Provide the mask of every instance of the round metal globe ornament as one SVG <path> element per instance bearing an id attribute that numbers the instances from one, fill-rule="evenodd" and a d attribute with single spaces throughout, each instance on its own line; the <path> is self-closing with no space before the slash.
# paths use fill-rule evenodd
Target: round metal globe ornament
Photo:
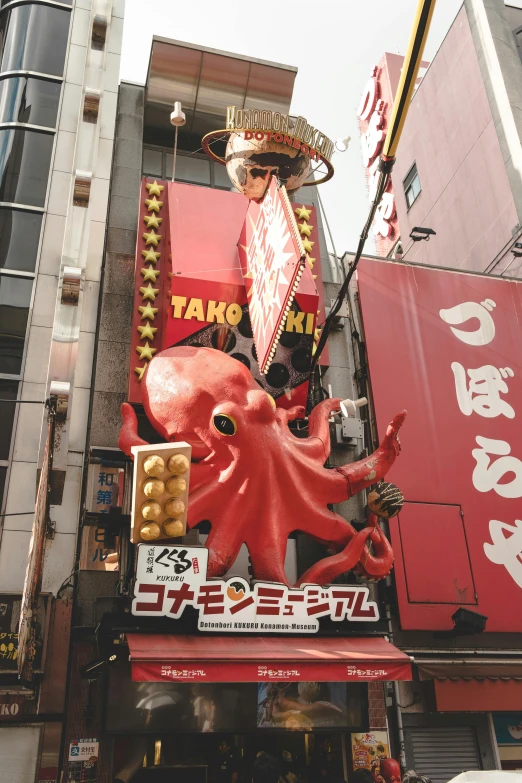
<path id="1" fill-rule="evenodd" d="M 303 186 L 320 184 L 329 180 L 334 172 L 330 159 L 334 149 L 333 143 L 322 133 L 307 123 L 304 117 L 293 118 L 276 112 L 255 110 L 247 111 L 227 107 L 227 128 L 206 134 L 202 140 L 202 147 L 208 156 L 225 166 L 232 185 L 249 199 L 258 201 L 263 198 L 273 174 L 286 188 L 290 194 Z M 222 158 L 212 148 L 213 142 L 227 140 L 225 154 Z"/>
<path id="2" fill-rule="evenodd" d="M 271 176 L 274 175 L 285 184 L 287 192 L 291 193 L 304 185 L 310 175 L 311 167 L 311 158 L 301 151 L 265 138 L 259 140 L 244 133 L 231 133 L 226 147 L 225 162 L 227 173 L 234 187 L 249 199 L 254 200 L 261 199 L 264 195 Z"/>

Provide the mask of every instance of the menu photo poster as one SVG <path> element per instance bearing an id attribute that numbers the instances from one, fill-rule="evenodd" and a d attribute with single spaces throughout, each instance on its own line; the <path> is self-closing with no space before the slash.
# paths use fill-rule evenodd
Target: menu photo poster
<path id="1" fill-rule="evenodd" d="M 388 732 L 384 731 L 371 731 L 373 732 L 353 733 L 351 735 L 353 770 L 365 768 L 372 771 L 378 781 L 381 759 L 390 757 Z"/>

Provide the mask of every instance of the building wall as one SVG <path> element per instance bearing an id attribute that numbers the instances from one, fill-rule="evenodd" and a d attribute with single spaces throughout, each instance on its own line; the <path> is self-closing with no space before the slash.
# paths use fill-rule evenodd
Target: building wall
<path id="1" fill-rule="evenodd" d="M 481 272 L 486 271 L 497 256 L 508 252 L 519 223 L 519 215 L 506 169 L 466 10 L 463 5 L 414 97 L 399 147 L 393 178 L 403 248 L 408 260 Z M 422 186 L 420 194 L 408 211 L 402 182 L 415 162 Z M 409 235 L 414 226 L 430 227 L 437 232 L 431 241 L 412 244 Z"/>
<path id="2" fill-rule="evenodd" d="M 134 284 L 135 255 L 137 234 L 142 163 L 144 92 L 144 86 L 121 83 L 119 94 L 115 134 L 115 145 L 107 229 L 107 240 L 103 271 L 103 288 L 101 296 L 95 359 L 95 373 L 92 402 L 91 427 L 89 437 L 91 446 L 116 448 L 121 421 L 120 408 L 127 395 Z"/>
<path id="3" fill-rule="evenodd" d="M 4 398 L 23 401 L 0 426 L 0 440 L 3 451 L 0 473 L 6 477 L 0 529 L 0 593 L 23 593 L 34 514 L 36 483 L 43 456 L 42 441 L 47 428 L 47 412 L 43 403 L 50 395 L 52 381 L 59 381 L 68 392 L 67 416 L 56 427 L 49 516 L 55 532 L 45 541 L 42 586 L 50 607 L 44 641 L 46 654 L 42 682 L 33 682 L 33 695 L 25 701 L 25 714 L 19 726 L 0 730 L 0 743 L 15 748 L 29 741 L 33 750 L 25 765 L 9 768 L 12 783 L 25 783 L 34 776 L 54 779 L 59 768 L 72 610 L 72 590 L 80 510 L 91 379 L 113 145 L 123 21 L 123 0 L 78 0 L 70 6 L 53 2 L 21 4 L 15 1 L 1 6 L 0 25 L 12 14 L 13 24 L 8 25 L 0 47 L 0 71 L 21 70 L 19 74 L 0 80 L 1 101 L 0 134 L 5 135 L 5 122 L 17 121 L 17 129 L 27 134 L 24 145 L 3 145 L 0 247 L 0 289 L 2 293 L 2 325 L 0 341 L 0 390 Z M 6 213 L 29 215 L 42 221 L 39 230 L 33 227 L 29 244 L 29 231 L 10 232 Z M 33 85 L 34 93 L 22 85 L 14 102 L 10 91 L 13 80 L 27 78 L 27 70 L 46 74 Z M 49 86 L 57 84 L 55 117 L 49 116 Z M 14 674 L 2 679 L 0 687 L 16 689 L 19 685 Z M 77 301 L 65 301 L 62 292 L 77 287 Z M 40 155 L 44 135 L 51 143 L 48 157 Z M 18 116 L 5 116 L 6 109 L 15 106 Z M 26 14 L 35 13 L 35 23 L 27 23 Z M 18 333 L 9 334 L 12 323 L 19 324 Z M 39 714 L 45 714 L 48 722 L 39 726 Z M 39 126 L 28 132 L 23 127 L 27 123 Z M 16 742 L 11 743 L 8 733 L 16 732 Z M 78 285 L 66 283 L 68 274 Z M 6 198 L 9 185 L 14 196 Z M 31 115 L 39 110 L 38 122 Z"/>

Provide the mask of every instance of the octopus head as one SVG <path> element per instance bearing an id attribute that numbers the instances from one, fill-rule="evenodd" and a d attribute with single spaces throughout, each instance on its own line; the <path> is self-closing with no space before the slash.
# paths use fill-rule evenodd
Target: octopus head
<path id="1" fill-rule="evenodd" d="M 222 352 L 202 347 L 174 347 L 161 352 L 150 363 L 145 378 L 143 401 L 147 416 L 157 430 L 167 441 L 184 440 L 192 444 L 196 456 L 204 456 L 205 450 L 202 444 L 206 445 L 206 453 L 216 448 L 229 447 L 243 439 L 243 432 L 251 440 L 253 425 L 262 425 L 275 421 L 275 404 L 271 397 L 259 387 L 247 368 L 243 364 Z"/>

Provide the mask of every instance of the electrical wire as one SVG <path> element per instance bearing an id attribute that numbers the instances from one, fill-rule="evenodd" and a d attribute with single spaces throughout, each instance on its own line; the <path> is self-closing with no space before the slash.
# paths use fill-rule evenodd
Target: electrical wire
<path id="1" fill-rule="evenodd" d="M 395 156 L 415 87 L 424 47 L 433 15 L 436 0 L 418 0 L 416 12 L 406 56 L 404 61 L 388 128 L 379 160 L 379 178 L 374 200 L 371 205 L 368 217 L 361 233 L 356 253 L 338 293 L 337 297 L 324 323 L 320 338 L 311 362 L 307 406 L 308 413 L 313 409 L 315 392 L 315 372 L 319 359 L 324 348 L 337 315 L 347 294 L 351 280 L 362 255 L 366 241 L 378 207 L 389 183 L 391 173 L 395 160 Z"/>

